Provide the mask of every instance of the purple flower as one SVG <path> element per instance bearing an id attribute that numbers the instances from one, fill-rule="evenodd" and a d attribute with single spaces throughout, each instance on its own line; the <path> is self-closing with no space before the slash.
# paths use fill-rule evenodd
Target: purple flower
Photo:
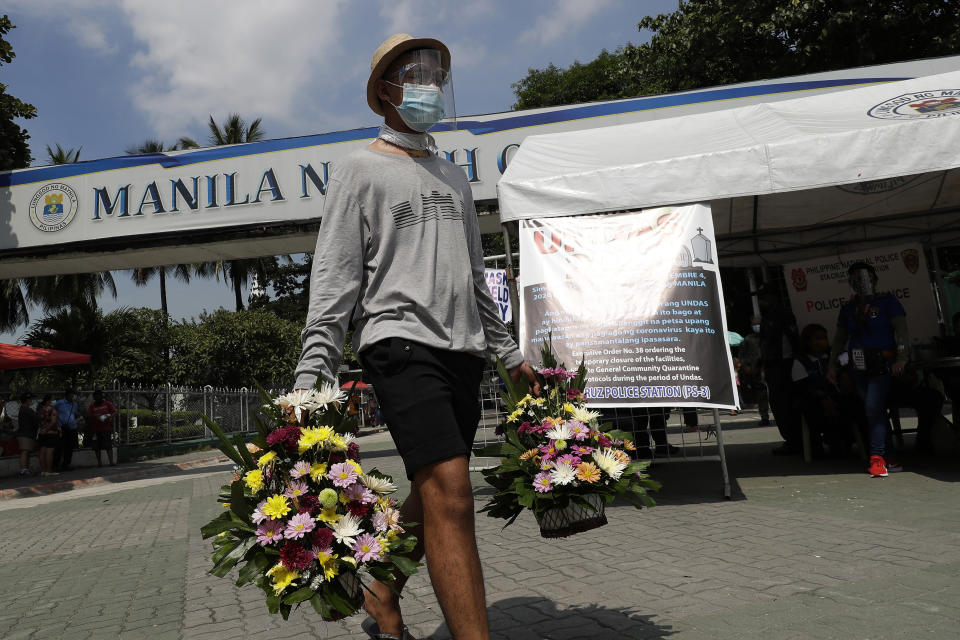
<path id="1" fill-rule="evenodd" d="M 358 475 L 352 464 L 343 462 L 332 465 L 327 475 L 334 485 L 339 487 L 346 488 L 357 481 Z"/>
<path id="2" fill-rule="evenodd" d="M 573 453 L 579 456 L 584 456 L 589 454 L 593 452 L 594 448 L 593 447 L 577 445 L 572 445 L 571 449 Z"/>
<path id="3" fill-rule="evenodd" d="M 302 538 L 316 527 L 315 522 L 309 513 L 298 513 L 289 519 L 284 535 L 285 538 L 290 540 Z"/>
<path id="4" fill-rule="evenodd" d="M 545 493 L 550 491 L 553 487 L 550 472 L 544 471 L 535 476 L 533 481 L 534 489 L 538 492 Z"/>
<path id="5" fill-rule="evenodd" d="M 291 478 L 297 479 L 309 474 L 310 470 L 310 465 L 308 462 L 301 460 L 294 465 L 290 472 Z"/>
<path id="6" fill-rule="evenodd" d="M 306 493 L 308 488 L 304 481 L 297 480 L 290 483 L 283 495 L 292 498 L 296 498 Z"/>
<path id="7" fill-rule="evenodd" d="M 557 464 L 567 463 L 574 467 L 580 464 L 581 460 L 578 456 L 570 454 L 564 454 L 557 459 Z"/>
<path id="8" fill-rule="evenodd" d="M 379 560 L 381 557 L 382 547 L 377 539 L 369 533 L 364 533 L 358 537 L 353 547 L 354 557 L 358 562 L 368 562 L 372 560 Z"/>
<path id="9" fill-rule="evenodd" d="M 282 520 L 269 519 L 259 525 L 256 532 L 258 544 L 267 545 L 280 541 L 284 538 L 283 530 L 284 524 Z"/>
<path id="10" fill-rule="evenodd" d="M 590 428 L 582 422 L 572 420 L 567 423 L 567 425 L 573 432 L 573 438 L 577 441 L 582 441 L 588 438 L 590 434 Z"/>

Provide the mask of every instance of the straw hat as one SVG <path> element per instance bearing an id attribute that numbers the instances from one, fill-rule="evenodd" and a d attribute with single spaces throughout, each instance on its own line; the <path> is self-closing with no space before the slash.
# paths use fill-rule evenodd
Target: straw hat
<path id="1" fill-rule="evenodd" d="M 447 47 L 441 41 L 431 38 L 413 38 L 410 34 L 394 34 L 381 44 L 372 57 L 370 74 L 367 86 L 367 99 L 369 107 L 379 115 L 384 115 L 382 106 L 376 91 L 376 81 L 381 78 L 388 66 L 400 55 L 410 50 L 426 48 L 438 50 L 441 54 L 441 63 L 448 71 L 450 67 L 450 53 Z"/>

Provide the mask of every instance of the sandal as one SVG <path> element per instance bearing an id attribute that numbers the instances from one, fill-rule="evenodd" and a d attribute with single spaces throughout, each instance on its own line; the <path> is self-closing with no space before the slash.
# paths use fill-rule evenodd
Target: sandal
<path id="1" fill-rule="evenodd" d="M 414 640 L 409 636 L 408 628 L 405 624 L 400 637 L 393 634 L 385 633 L 381 633 L 377 622 L 371 617 L 367 617 L 361 624 L 362 630 L 373 640 Z"/>

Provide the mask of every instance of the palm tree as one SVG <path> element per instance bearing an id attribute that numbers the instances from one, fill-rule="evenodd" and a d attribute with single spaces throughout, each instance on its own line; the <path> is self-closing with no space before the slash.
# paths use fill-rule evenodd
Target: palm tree
<path id="1" fill-rule="evenodd" d="M 138 155 L 158 153 L 162 153 L 166 151 L 174 151 L 178 150 L 199 148 L 199 144 L 191 138 L 185 136 L 180 138 L 171 146 L 165 148 L 164 143 L 158 139 L 148 139 L 136 146 L 128 147 L 124 152 L 129 155 Z"/>
<path id="2" fill-rule="evenodd" d="M 58 142 L 54 151 L 48 144 L 46 147 L 46 151 L 51 164 L 69 164 L 78 162 L 80 153 L 82 146 L 76 149 L 64 149 Z"/>
<path id="3" fill-rule="evenodd" d="M 276 257 L 233 260 L 225 262 L 208 263 L 198 270 L 198 274 L 213 275 L 219 278 L 223 273 L 224 281 L 234 289 L 236 310 L 240 311 L 244 309 L 242 289 L 248 282 L 251 275 L 256 274 L 261 282 L 265 281 L 267 269 L 276 263 Z M 222 124 L 218 125 L 211 114 L 208 125 L 210 131 L 209 142 L 215 146 L 247 143 L 263 140 L 266 132 L 261 128 L 262 118 L 254 119 L 248 126 L 245 120 L 237 113 L 231 113 Z"/>
<path id="4" fill-rule="evenodd" d="M 115 282 L 110 271 L 81 274 L 68 274 L 30 278 L 25 280 L 26 298 L 30 303 L 40 306 L 45 312 L 56 308 L 71 305 L 87 303 L 95 307 L 98 299 L 106 290 L 116 299 L 117 292 Z"/>
<path id="5" fill-rule="evenodd" d="M 212 145 L 217 146 L 236 144 L 259 141 L 264 138 L 265 132 L 260 127 L 262 119 L 258 117 L 248 126 L 238 113 L 233 113 L 228 115 L 222 126 L 218 126 L 211 114 L 208 125 L 210 132 L 209 140 Z"/>
<path id="6" fill-rule="evenodd" d="M 132 270 L 131 275 L 133 282 L 138 286 L 145 286 L 155 277 L 159 279 L 160 289 L 161 309 L 165 317 L 169 315 L 168 310 L 166 280 L 168 275 L 172 275 L 178 280 L 188 283 L 194 269 L 192 265 L 178 264 L 153 267 L 140 267 Z"/>
<path id="7" fill-rule="evenodd" d="M 0 280 L 0 331 L 10 331 L 29 322 L 29 316 L 26 301 L 21 284 L 21 279 Z"/>

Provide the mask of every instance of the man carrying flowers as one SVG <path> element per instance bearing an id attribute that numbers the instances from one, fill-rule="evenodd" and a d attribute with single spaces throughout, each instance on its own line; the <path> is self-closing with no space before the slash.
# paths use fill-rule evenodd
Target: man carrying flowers
<path id="1" fill-rule="evenodd" d="M 333 381 L 349 324 L 359 358 L 376 389 L 383 415 L 413 485 L 399 515 L 402 522 L 422 522 L 422 529 L 411 531 L 423 542 L 412 552 L 416 560 L 425 552 L 429 560 L 430 577 L 450 631 L 459 640 L 489 637 L 481 569 L 475 540 L 473 499 L 467 464 L 480 416 L 478 393 L 485 357 L 501 357 L 514 381 L 536 378 L 502 323 L 485 283 L 479 229 L 469 184 L 461 168 L 437 156 L 433 139 L 426 131 L 445 118 L 454 118 L 448 47 L 437 40 L 398 34 L 385 41 L 374 54 L 367 89 L 368 106 L 386 119 L 375 142 L 337 163 L 330 177 L 311 275 L 310 303 L 294 388 L 311 389 L 319 376 Z M 408 637 L 392 586 L 398 593 L 406 580 L 402 577 L 390 586 L 375 581 L 363 605 L 377 623 L 366 627 L 372 637 Z M 354 541 L 361 555 L 377 554 L 377 545 L 361 535 Z M 348 482 L 351 470 L 334 464 L 330 471 L 335 484 Z M 337 524 L 339 537 L 352 537 L 348 522 Z"/>

